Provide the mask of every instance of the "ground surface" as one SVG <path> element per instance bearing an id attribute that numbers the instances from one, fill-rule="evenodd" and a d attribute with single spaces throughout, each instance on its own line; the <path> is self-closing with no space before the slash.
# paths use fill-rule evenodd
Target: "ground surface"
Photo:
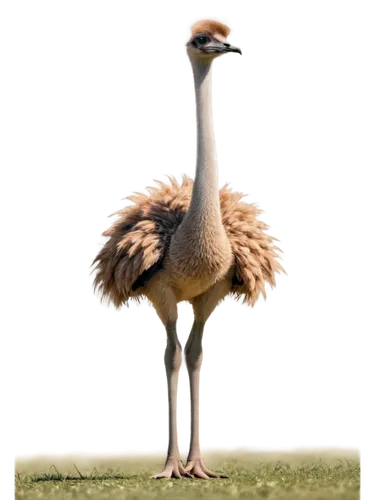
<path id="1" fill-rule="evenodd" d="M 161 470 L 163 463 L 163 458 L 86 458 L 80 457 L 60 459 L 45 458 L 16 462 L 16 499 L 91 499 L 95 500 L 110 499 L 188 499 L 199 498 L 220 500 L 232 498 L 292 500 L 359 500 L 360 475 L 359 458 L 355 452 L 341 452 L 262 454 L 245 453 L 205 455 L 205 462 L 210 469 L 224 472 L 230 476 L 228 479 L 211 479 L 207 481 L 197 479 L 157 480 L 150 479 L 150 475 Z"/>

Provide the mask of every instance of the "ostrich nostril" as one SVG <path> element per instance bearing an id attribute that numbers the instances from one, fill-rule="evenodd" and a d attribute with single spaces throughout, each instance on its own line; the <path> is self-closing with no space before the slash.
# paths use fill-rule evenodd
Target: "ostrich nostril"
<path id="1" fill-rule="evenodd" d="M 230 47 L 230 44 L 228 43 L 224 43 L 225 48 L 226 47 Z"/>

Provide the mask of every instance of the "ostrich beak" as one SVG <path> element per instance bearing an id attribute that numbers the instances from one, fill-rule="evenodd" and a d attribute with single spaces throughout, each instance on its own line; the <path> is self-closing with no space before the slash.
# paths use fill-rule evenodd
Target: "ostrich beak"
<path id="1" fill-rule="evenodd" d="M 237 45 L 233 45 L 233 43 L 229 43 L 229 49 L 227 53 L 228 54 L 232 54 L 235 56 L 242 56 L 243 52 L 243 50 Z M 225 42 L 223 45 L 227 45 Z M 226 50 L 228 49 L 223 49 Z"/>
<path id="2" fill-rule="evenodd" d="M 230 52 L 234 52 L 238 53 L 242 55 L 241 49 L 232 45 L 228 43 L 224 43 L 220 41 L 216 40 L 214 40 L 214 42 L 209 44 L 208 46 L 201 49 L 203 52 L 208 53 L 217 53 L 221 54 Z"/>

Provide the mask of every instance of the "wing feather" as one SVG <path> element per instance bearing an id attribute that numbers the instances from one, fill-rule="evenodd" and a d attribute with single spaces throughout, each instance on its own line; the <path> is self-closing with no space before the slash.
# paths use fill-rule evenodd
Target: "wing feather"
<path id="1" fill-rule="evenodd" d="M 265 282 L 269 283 L 272 288 L 275 284 L 275 273 L 285 272 L 280 264 L 276 259 L 280 258 L 278 254 L 279 249 L 273 245 L 274 238 L 265 233 L 269 227 L 257 217 L 263 212 L 254 204 L 249 204 L 242 201 L 244 194 L 233 192 L 226 184 L 220 193 L 222 220 L 230 241 L 235 260 L 234 271 L 232 282 L 232 294 L 237 298 L 242 298 L 245 303 L 253 306 L 261 293 L 266 299 Z"/>
<path id="2" fill-rule="evenodd" d="M 126 303 L 132 298 L 138 298 L 142 293 L 142 288 L 162 266 L 163 259 L 169 247 L 170 241 L 188 208 L 191 196 L 192 180 L 184 175 L 181 186 L 174 177 L 169 177 L 169 184 L 156 180 L 157 187 L 147 187 L 148 194 L 136 193 L 126 198 L 133 203 L 116 212 L 118 218 L 113 224 L 103 235 L 110 237 L 94 261 L 96 273 L 94 281 L 94 286 L 105 300 L 112 301 L 117 308 Z"/>

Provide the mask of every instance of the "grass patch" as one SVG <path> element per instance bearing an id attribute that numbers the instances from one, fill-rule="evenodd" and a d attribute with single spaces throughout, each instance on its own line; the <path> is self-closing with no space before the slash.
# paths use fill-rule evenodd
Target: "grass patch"
<path id="1" fill-rule="evenodd" d="M 187 499 L 200 498 L 220 500 L 232 498 L 238 499 L 319 500 L 359 500 L 360 466 L 358 454 L 352 452 L 344 453 L 323 453 L 285 453 L 281 454 L 253 453 L 219 454 L 205 456 L 205 461 L 209 468 L 224 472 L 230 476 L 228 479 L 213 479 L 206 481 L 196 479 L 166 480 L 150 480 L 151 474 L 161 470 L 163 465 L 163 458 L 86 458 L 80 457 L 61 459 L 37 459 L 29 461 L 20 461 L 16 463 L 15 499 L 40 499 L 65 500 L 87 498 L 94 500 L 115 499 L 121 500 L 156 499 Z"/>

